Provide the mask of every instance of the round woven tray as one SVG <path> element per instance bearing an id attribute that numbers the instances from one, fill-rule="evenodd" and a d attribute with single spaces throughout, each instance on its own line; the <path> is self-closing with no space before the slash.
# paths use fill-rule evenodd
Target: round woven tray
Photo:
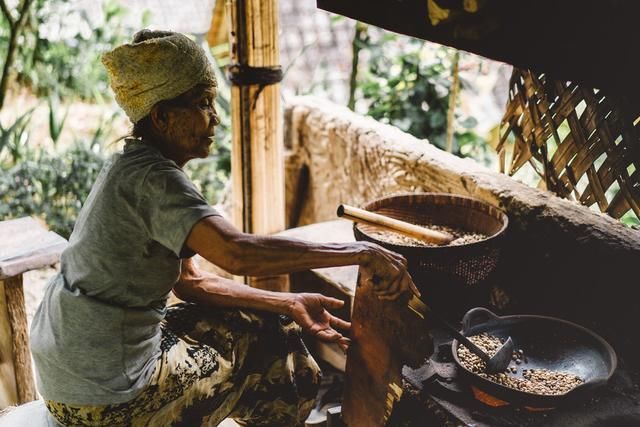
<path id="1" fill-rule="evenodd" d="M 372 236 L 370 232 L 381 229 L 371 225 L 354 223 L 354 232 L 356 239 L 371 241 L 405 256 L 408 262 L 408 269 L 415 282 L 422 290 L 426 290 L 430 301 L 451 308 L 452 299 L 460 300 L 471 296 L 470 288 L 488 279 L 498 263 L 502 239 L 508 224 L 508 219 L 505 213 L 492 206 L 473 198 L 443 193 L 414 193 L 385 197 L 366 204 L 363 209 L 419 225 L 443 225 L 464 230 L 473 233 L 481 233 L 488 236 L 485 240 L 457 246 L 445 246 L 423 247 L 389 243 Z M 455 305 L 461 311 L 469 305 Z M 455 294 L 460 292 L 462 288 L 466 295 Z"/>

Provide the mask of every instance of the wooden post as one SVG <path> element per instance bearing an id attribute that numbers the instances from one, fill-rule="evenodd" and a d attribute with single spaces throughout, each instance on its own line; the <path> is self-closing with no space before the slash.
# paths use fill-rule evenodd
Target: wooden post
<path id="1" fill-rule="evenodd" d="M 16 375 L 13 358 L 13 340 L 12 327 L 7 308 L 7 301 L 4 282 L 0 282 L 0 409 L 18 403 L 18 395 L 16 383 Z"/>
<path id="2" fill-rule="evenodd" d="M 0 299 L 0 315 L 3 332 L 0 364 L 7 370 L 8 375 L 13 371 L 14 377 L 3 376 L 2 387 L 2 393 L 7 401 L 1 402 L 3 406 L 14 403 L 24 403 L 37 399 L 36 390 L 33 378 L 24 298 L 22 274 L 9 278 L 0 280 L 0 293 L 4 295 Z M 10 334 L 5 335 L 6 331 Z"/>
<path id="3" fill-rule="evenodd" d="M 37 398 L 36 389 L 32 373 L 32 367 L 29 343 L 27 320 L 23 290 L 23 273 L 56 263 L 67 244 L 66 240 L 54 233 L 48 231 L 38 220 L 27 217 L 12 220 L 0 221 L 0 410 L 8 406 L 29 402 Z"/>
<path id="4" fill-rule="evenodd" d="M 232 155 L 233 221 L 247 233 L 270 234 L 283 230 L 285 225 L 284 171 L 283 121 L 281 113 L 279 84 L 262 85 L 233 85 L 232 90 Z M 232 63 L 253 67 L 273 67 L 279 65 L 278 26 L 277 0 L 227 0 L 227 13 L 230 20 L 230 38 Z M 252 285 L 263 289 L 286 290 L 289 286 L 282 276 L 251 280 Z"/>

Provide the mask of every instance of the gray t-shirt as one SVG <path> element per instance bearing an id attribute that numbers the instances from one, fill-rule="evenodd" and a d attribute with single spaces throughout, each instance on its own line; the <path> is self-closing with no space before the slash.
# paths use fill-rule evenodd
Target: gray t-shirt
<path id="1" fill-rule="evenodd" d="M 136 396 L 147 383 L 160 352 L 160 322 L 165 315 L 167 297 L 180 274 L 181 258 L 194 255 L 185 251 L 184 243 L 195 223 L 204 217 L 218 214 L 207 202 L 180 168 L 154 148 L 129 139 L 122 153 L 115 154 L 103 167 L 79 215 L 68 245 L 61 258 L 61 271 L 48 284 L 43 300 L 35 315 L 31 329 L 31 348 L 36 366 L 38 388 L 44 399 L 78 405 L 100 405 L 126 402 Z"/>

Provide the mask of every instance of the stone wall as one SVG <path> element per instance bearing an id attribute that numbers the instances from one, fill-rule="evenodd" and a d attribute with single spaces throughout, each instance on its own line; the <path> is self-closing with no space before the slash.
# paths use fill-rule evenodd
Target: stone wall
<path id="1" fill-rule="evenodd" d="M 526 186 L 504 175 L 490 171 L 471 160 L 458 158 L 392 127 L 358 115 L 345 108 L 314 98 L 302 97 L 292 99 L 285 112 L 285 144 L 288 150 L 286 163 L 287 219 L 289 227 L 334 219 L 337 206 L 344 202 L 357 206 L 381 196 L 407 191 L 448 192 L 475 197 L 502 209 L 508 214 L 510 223 L 499 270 L 487 288 L 485 303 L 504 312 L 547 314 L 576 321 L 601 333 L 612 342 L 619 352 L 640 355 L 640 347 L 632 336 L 635 324 L 640 320 L 640 301 L 635 295 L 640 282 L 640 231 L 629 229 L 610 217 L 594 212 L 574 202 L 558 198 L 551 193 Z"/>

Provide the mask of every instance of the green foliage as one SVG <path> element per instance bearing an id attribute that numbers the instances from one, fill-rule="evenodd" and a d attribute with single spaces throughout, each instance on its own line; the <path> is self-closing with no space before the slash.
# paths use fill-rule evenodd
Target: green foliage
<path id="1" fill-rule="evenodd" d="M 34 108 L 32 108 L 23 114 L 17 117 L 15 121 L 6 128 L 0 124 L 0 166 L 14 164 L 22 160 L 30 157 L 31 151 L 28 145 L 29 134 L 28 127 Z"/>
<path id="2" fill-rule="evenodd" d="M 193 182 L 198 186 L 206 200 L 214 205 L 219 199 L 220 194 L 224 188 L 229 176 L 230 164 L 230 151 L 228 146 L 224 145 L 215 146 L 215 151 L 208 157 L 204 159 L 193 159 L 184 167 L 185 171 Z"/>
<path id="3" fill-rule="evenodd" d="M 49 119 L 49 131 L 51 139 L 53 143 L 54 147 L 56 146 L 68 115 L 69 110 L 68 106 L 61 118 L 59 112 L 60 105 L 60 101 L 58 96 L 55 92 L 50 96 L 48 97 Z"/>
<path id="4" fill-rule="evenodd" d="M 86 14 L 73 8 L 67 0 L 37 0 L 25 28 L 14 63 L 15 77 L 19 85 L 29 87 L 37 96 L 48 96 L 53 93 L 58 93 L 63 97 L 79 97 L 86 100 L 102 101 L 105 94 L 109 93 L 106 72 L 100 61 L 100 57 L 103 52 L 124 41 L 130 31 L 123 26 L 122 19 L 126 11 L 116 0 L 106 0 L 102 6 L 104 14 L 104 22 L 96 23 L 91 21 Z M 9 33 L 7 24 L 4 20 L 0 25 L 0 54 L 4 56 Z"/>
<path id="5" fill-rule="evenodd" d="M 357 40 L 364 55 L 369 57 L 366 70 L 358 80 L 357 103 L 366 105 L 367 114 L 380 121 L 393 125 L 419 138 L 428 138 L 430 142 L 445 150 L 446 146 L 447 116 L 452 79 L 452 64 L 453 50 L 445 47 L 434 48 L 427 42 L 395 35 L 384 32 L 375 40 L 375 34 L 364 39 Z M 456 114 L 453 152 L 458 155 L 479 155 L 488 150 L 484 140 L 473 131 L 478 122 L 473 117 Z M 467 82 L 461 81 L 463 87 Z"/>
<path id="6" fill-rule="evenodd" d="M 640 218 L 637 217 L 634 212 L 630 210 L 620 219 L 622 223 L 637 230 L 640 230 Z"/>
<path id="7" fill-rule="evenodd" d="M 80 208 L 86 198 L 105 159 L 99 144 L 92 145 L 78 141 L 74 146 L 58 155 L 40 151 L 32 157 L 21 161 L 4 171 L 0 177 L 0 219 L 34 215 L 43 217 L 52 230 L 67 238 L 70 234 Z"/>

